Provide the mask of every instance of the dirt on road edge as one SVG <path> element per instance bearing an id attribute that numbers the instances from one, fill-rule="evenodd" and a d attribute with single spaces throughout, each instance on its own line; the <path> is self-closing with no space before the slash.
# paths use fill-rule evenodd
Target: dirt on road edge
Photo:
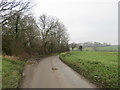
<path id="1" fill-rule="evenodd" d="M 27 61 L 24 67 L 23 74 L 22 72 L 22 77 L 19 84 L 19 88 L 22 88 L 24 85 L 32 81 L 30 78 L 32 78 L 34 75 L 35 70 L 37 67 L 39 63 L 42 59 L 31 59 Z M 27 83 L 23 83 L 23 82 L 27 82 Z"/>

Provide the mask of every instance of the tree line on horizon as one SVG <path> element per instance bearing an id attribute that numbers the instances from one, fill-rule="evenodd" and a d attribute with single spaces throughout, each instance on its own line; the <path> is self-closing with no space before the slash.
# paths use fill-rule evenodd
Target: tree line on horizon
<path id="1" fill-rule="evenodd" d="M 39 16 L 39 18 L 37 21 L 32 14 L 28 14 L 27 12 L 31 9 L 30 4 L 30 2 L 25 2 L 22 0 L 10 0 L 12 1 L 7 0 L 3 0 L 1 1 L 0 2 L 0 11 L 1 15 L 0 18 L 0 22 L 2 26 L 2 33 L 1 31 L 2 37 L 2 50 L 3 54 L 8 55 L 23 56 L 27 57 L 25 56 L 43 55 L 54 53 L 64 52 L 65 51 L 69 51 L 69 44 L 68 46 L 69 37 L 66 31 L 67 30 L 63 23 L 60 22 L 59 19 L 55 18 L 51 16 L 48 16 L 44 14 Z"/>

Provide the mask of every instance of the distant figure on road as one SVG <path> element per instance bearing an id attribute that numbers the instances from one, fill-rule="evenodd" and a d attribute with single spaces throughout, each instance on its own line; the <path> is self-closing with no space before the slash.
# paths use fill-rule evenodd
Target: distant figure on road
<path id="1" fill-rule="evenodd" d="M 82 52 L 83 46 L 80 45 L 79 48 L 80 52 L 81 50 Z"/>

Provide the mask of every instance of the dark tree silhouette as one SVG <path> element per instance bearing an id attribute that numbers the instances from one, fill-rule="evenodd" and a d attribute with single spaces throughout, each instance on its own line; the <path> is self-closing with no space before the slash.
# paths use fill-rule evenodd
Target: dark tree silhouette
<path id="1" fill-rule="evenodd" d="M 83 46 L 80 45 L 79 48 L 80 52 L 81 50 L 82 52 Z"/>

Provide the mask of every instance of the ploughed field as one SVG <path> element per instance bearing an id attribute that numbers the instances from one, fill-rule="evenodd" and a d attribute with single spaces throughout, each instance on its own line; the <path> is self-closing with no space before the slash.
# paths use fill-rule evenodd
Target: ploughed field
<path id="1" fill-rule="evenodd" d="M 94 52 L 90 51 L 92 52 L 81 51 L 83 52 L 79 51 L 74 51 L 70 52 L 62 53 L 60 56 L 61 60 L 76 71 L 85 77 L 89 80 L 94 83 L 99 87 L 110 88 L 118 88 L 118 52 Z"/>

